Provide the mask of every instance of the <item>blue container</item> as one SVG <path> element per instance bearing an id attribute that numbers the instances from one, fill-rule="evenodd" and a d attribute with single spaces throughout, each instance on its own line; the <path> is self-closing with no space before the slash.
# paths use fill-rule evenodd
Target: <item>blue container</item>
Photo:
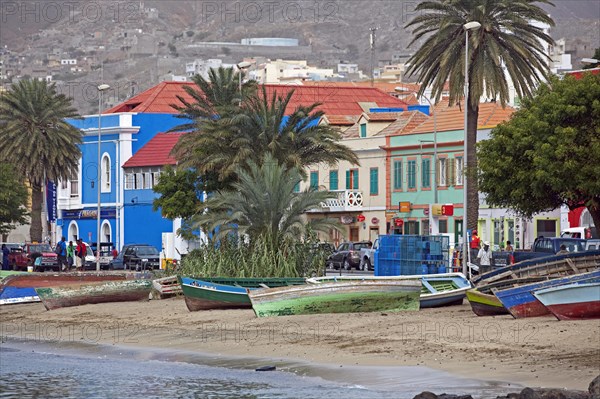
<path id="1" fill-rule="evenodd" d="M 434 264 L 429 264 L 428 270 L 429 274 L 436 274 L 437 272 L 437 266 Z"/>
<path id="2" fill-rule="evenodd" d="M 438 269 L 438 273 L 443 274 L 443 273 L 447 273 L 447 270 L 445 266 L 439 266 Z"/>
<path id="3" fill-rule="evenodd" d="M 422 263 L 420 273 L 418 274 L 428 274 L 428 266 L 427 264 L 423 264 Z"/>

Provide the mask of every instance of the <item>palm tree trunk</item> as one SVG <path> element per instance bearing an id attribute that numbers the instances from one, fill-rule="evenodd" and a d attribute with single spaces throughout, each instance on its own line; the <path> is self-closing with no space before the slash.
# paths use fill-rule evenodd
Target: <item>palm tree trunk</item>
<path id="1" fill-rule="evenodd" d="M 597 230 L 600 230 L 600 197 L 596 196 L 591 200 L 591 204 L 587 206 L 587 208 L 591 216 L 595 226 Z"/>
<path id="2" fill-rule="evenodd" d="M 479 110 L 479 103 L 474 107 L 472 107 L 469 94 L 469 98 L 467 102 L 467 114 L 468 118 L 467 127 L 467 169 L 466 173 L 467 183 L 467 202 L 468 206 L 467 213 L 467 229 L 473 229 L 477 228 L 478 217 L 479 213 L 479 197 L 477 179 L 477 157 L 476 153 L 477 131 L 478 114 Z"/>
<path id="3" fill-rule="evenodd" d="M 32 194 L 32 205 L 30 231 L 30 238 L 32 242 L 42 242 L 42 220 L 41 215 L 43 200 L 43 196 L 42 189 L 41 185 L 34 183 L 31 184 Z"/>

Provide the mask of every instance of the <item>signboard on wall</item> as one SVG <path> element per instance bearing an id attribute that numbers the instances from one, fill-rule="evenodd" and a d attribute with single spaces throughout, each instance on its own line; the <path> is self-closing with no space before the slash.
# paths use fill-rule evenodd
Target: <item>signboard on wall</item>
<path id="1" fill-rule="evenodd" d="M 46 185 L 46 192 L 47 220 L 50 222 L 54 222 L 57 218 L 57 198 L 56 187 L 55 183 L 50 180 L 47 180 Z"/>
<path id="2" fill-rule="evenodd" d="M 62 219 L 97 219 L 97 209 L 82 209 L 78 210 L 62 210 Z M 106 209 L 101 209 L 101 219 L 108 219 L 116 217 L 116 209 L 112 208 Z"/>
<path id="3" fill-rule="evenodd" d="M 399 202 L 399 212 L 403 213 L 407 213 L 411 211 L 411 203 L 407 201 L 403 201 Z"/>

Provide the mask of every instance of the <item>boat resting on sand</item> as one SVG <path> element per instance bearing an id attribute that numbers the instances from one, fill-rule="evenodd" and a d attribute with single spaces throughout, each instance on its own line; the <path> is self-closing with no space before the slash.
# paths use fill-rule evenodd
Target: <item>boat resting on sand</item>
<path id="1" fill-rule="evenodd" d="M 130 279 L 137 277 L 140 278 L 144 276 L 138 273 L 95 272 L 73 273 L 56 272 L 54 273 L 20 273 L 7 276 L 0 281 L 0 305 L 33 302 L 40 302 L 34 288 L 47 287 L 53 287 L 67 284 L 80 283 L 87 283 L 103 281 L 112 281 Z"/>
<path id="2" fill-rule="evenodd" d="M 247 308 L 251 308 L 252 306 L 246 289 L 254 289 L 298 285 L 305 284 L 306 278 L 247 278 L 209 277 L 198 279 L 190 277 L 178 276 L 178 280 L 181 286 L 184 296 L 186 305 L 189 311 L 209 310 L 214 309 Z"/>
<path id="3" fill-rule="evenodd" d="M 418 275 L 394 276 L 332 276 L 312 278 L 307 279 L 307 283 L 315 284 L 328 282 L 343 281 L 382 281 L 389 280 L 393 281 L 404 280 L 421 280 L 422 286 L 420 296 L 420 309 L 463 304 L 462 303 L 467 291 L 473 287 L 465 276 L 461 273 L 444 273 L 442 274 Z"/>
<path id="4" fill-rule="evenodd" d="M 416 279 L 388 280 L 379 281 L 365 280 L 356 280 L 329 282 L 289 287 L 284 287 L 254 290 L 247 290 L 251 303 L 257 317 L 311 314 L 371 312 L 381 311 L 386 312 L 413 311 L 419 310 L 419 298 L 421 290 L 421 280 Z"/>
<path id="5" fill-rule="evenodd" d="M 105 281 L 90 283 L 71 284 L 55 287 L 46 287 L 36 288 L 37 293 L 44 306 L 49 310 L 88 304 L 93 304 L 111 302 L 122 302 L 148 300 L 152 285 L 152 281 L 147 279 L 141 280 L 127 280 Z"/>
<path id="6" fill-rule="evenodd" d="M 534 297 L 533 292 L 549 287 L 574 283 L 591 283 L 600 282 L 600 268 L 591 272 L 575 274 L 567 277 L 554 278 L 546 281 L 541 281 L 515 287 L 506 288 L 501 290 L 496 289 L 492 289 L 492 291 L 514 318 L 535 317 L 545 315 L 550 313 L 548 309 L 539 301 Z"/>
<path id="7" fill-rule="evenodd" d="M 158 297 L 160 299 L 172 296 L 181 294 L 182 292 L 181 286 L 176 276 L 169 276 L 161 278 L 155 279 L 152 282 L 154 294 L 153 295 Z"/>
<path id="8" fill-rule="evenodd" d="M 562 320 L 600 319 L 600 281 L 593 283 L 574 283 L 566 284 L 534 291 L 533 294 L 557 319 Z"/>

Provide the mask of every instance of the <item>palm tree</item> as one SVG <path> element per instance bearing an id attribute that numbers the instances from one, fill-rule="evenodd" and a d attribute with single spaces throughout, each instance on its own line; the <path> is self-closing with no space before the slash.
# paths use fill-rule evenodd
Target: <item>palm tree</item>
<path id="1" fill-rule="evenodd" d="M 195 216 L 195 225 L 207 231 L 215 231 L 215 238 L 221 238 L 233 232 L 249 236 L 251 241 L 257 237 L 268 238 L 276 249 L 281 240 L 304 238 L 309 230 L 326 232 L 339 226 L 334 219 L 323 218 L 306 221 L 304 214 L 308 209 L 320 209 L 324 200 L 334 197 L 332 193 L 324 191 L 313 191 L 295 192 L 295 187 L 302 179 L 299 168 L 288 168 L 280 163 L 271 155 L 267 153 L 260 165 L 251 160 L 248 164 L 248 169 L 240 167 L 236 172 L 239 180 L 233 183 L 231 189 L 217 193 L 205 203 L 207 211 Z"/>
<path id="2" fill-rule="evenodd" d="M 46 179 L 56 181 L 70 178 L 78 169 L 78 164 L 81 154 L 78 144 L 82 142 L 82 132 L 66 122 L 65 118 L 78 118 L 77 110 L 71 106 L 72 99 L 57 93 L 55 86 L 44 81 L 25 79 L 16 84 L 7 92 L 0 96 L 0 158 L 9 163 L 28 180 L 32 191 L 32 202 L 30 235 L 32 241 L 42 241 L 42 222 L 41 218 L 42 198 L 42 189 Z"/>
<path id="3" fill-rule="evenodd" d="M 275 93 L 269 98 L 264 87 L 258 94 L 247 98 L 237 113 L 223 118 L 206 120 L 201 124 L 201 129 L 186 141 L 180 141 L 175 151 L 181 166 L 194 168 L 202 174 L 215 172 L 221 182 L 231 182 L 236 180 L 236 172 L 251 160 L 260 166 L 266 153 L 270 153 L 279 163 L 289 168 L 296 167 L 305 176 L 304 168 L 319 163 L 335 164 L 340 160 L 345 160 L 358 165 L 358 158 L 352 150 L 339 142 L 341 135 L 338 130 L 326 125 L 317 124 L 324 113 L 315 110 L 320 104 L 316 103 L 310 106 L 299 106 L 291 114 L 286 116 L 286 111 L 293 94 L 293 89 L 284 98 Z"/>
<path id="4" fill-rule="evenodd" d="M 465 23 L 475 21 L 481 23 L 481 28 L 469 34 L 469 91 L 466 103 L 469 123 L 466 128 L 468 150 L 467 157 L 468 205 L 467 228 L 476 228 L 479 207 L 478 190 L 475 170 L 477 166 L 475 147 L 479 104 L 482 95 L 500 101 L 503 106 L 509 101 L 509 85 L 507 79 L 508 74 L 519 97 L 531 96 L 535 86 L 547 77 L 549 59 L 545 51 L 545 42 L 550 44 L 554 41 L 541 28 L 534 25 L 537 21 L 552 26 L 555 22 L 532 0 L 429 0 L 419 4 L 416 9 L 418 16 L 408 23 L 407 27 L 414 27 L 412 44 L 426 37 L 425 41 L 409 61 L 408 76 L 416 74 L 422 85 L 419 95 L 431 86 L 435 101 L 439 103 L 446 80 L 450 85 L 450 104 L 459 103 L 464 96 L 464 84 L 465 32 L 463 27 Z M 539 0 L 538 3 L 551 4 L 548 0 Z"/>

